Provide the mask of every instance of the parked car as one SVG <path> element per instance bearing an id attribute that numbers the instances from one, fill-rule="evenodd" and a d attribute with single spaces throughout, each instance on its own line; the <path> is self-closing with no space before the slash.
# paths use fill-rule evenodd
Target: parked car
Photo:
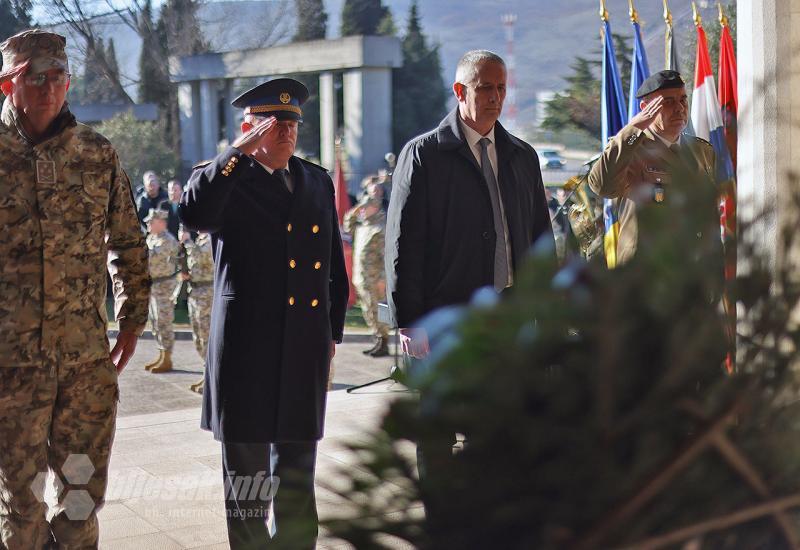
<path id="1" fill-rule="evenodd" d="M 541 170 L 563 170 L 566 164 L 566 162 L 562 156 L 555 150 L 543 150 L 539 152 L 540 166 Z"/>

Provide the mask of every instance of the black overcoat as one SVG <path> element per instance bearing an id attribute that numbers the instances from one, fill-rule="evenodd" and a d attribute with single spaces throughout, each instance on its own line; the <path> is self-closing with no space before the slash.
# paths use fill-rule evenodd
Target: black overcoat
<path id="1" fill-rule="evenodd" d="M 493 216 L 488 189 L 481 170 L 460 129 L 457 108 L 432 131 L 410 141 L 400 153 L 393 176 L 392 190 L 387 219 L 386 250 L 387 292 L 398 327 L 409 327 L 427 313 L 439 307 L 467 302 L 477 288 L 493 285 L 495 238 Z M 498 181 L 507 219 L 514 269 L 534 243 L 541 238 L 554 242 L 537 153 L 530 145 L 508 133 L 500 124 L 495 124 L 495 137 L 498 160 Z"/>
<path id="2" fill-rule="evenodd" d="M 189 229 L 211 232 L 215 266 L 214 290 L 203 399 L 202 426 L 223 442 L 253 442 L 312 441 L 322 438 L 330 357 L 331 340 L 341 341 L 349 290 L 331 180 L 324 169 L 294 156 L 288 166 L 295 186 L 293 193 L 254 160 L 231 147 L 208 164 L 194 169 L 180 204 L 181 219 Z"/>

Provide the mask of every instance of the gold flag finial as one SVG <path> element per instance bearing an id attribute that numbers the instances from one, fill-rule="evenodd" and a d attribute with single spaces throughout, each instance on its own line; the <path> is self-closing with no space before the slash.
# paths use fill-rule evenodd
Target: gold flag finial
<path id="1" fill-rule="evenodd" d="M 668 27 L 672 27 L 673 23 L 672 15 L 667 3 L 667 0 L 663 0 L 664 9 L 663 14 L 664 20 Z"/>
<path id="2" fill-rule="evenodd" d="M 605 0 L 600 0 L 600 14 L 601 20 L 605 22 L 608 21 L 609 14 L 606 8 Z"/>
<path id="3" fill-rule="evenodd" d="M 632 23 L 639 23 L 639 20 L 638 13 L 634 6 L 633 0 L 629 0 L 629 15 Z"/>
<path id="4" fill-rule="evenodd" d="M 724 27 L 728 26 L 729 22 L 728 18 L 725 14 L 721 3 L 719 2 L 718 1 L 719 18 L 719 22 L 722 27 Z"/>
<path id="5" fill-rule="evenodd" d="M 693 18 L 695 26 L 698 27 L 702 26 L 702 19 L 696 5 L 696 2 L 692 1 Z"/>

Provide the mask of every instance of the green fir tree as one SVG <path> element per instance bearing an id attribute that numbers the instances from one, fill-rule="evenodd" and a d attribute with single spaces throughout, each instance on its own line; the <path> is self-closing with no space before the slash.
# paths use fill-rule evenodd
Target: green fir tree
<path id="1" fill-rule="evenodd" d="M 299 133 L 297 146 L 300 153 L 309 158 L 316 159 L 320 158 L 320 116 L 319 93 L 319 73 L 307 73 L 300 75 L 293 75 L 294 78 L 304 83 L 309 91 L 309 99 L 303 106 L 303 124 Z M 296 42 L 302 41 L 321 40 L 325 38 L 327 30 L 327 21 L 328 17 L 321 0 L 297 0 L 297 30 L 293 39 Z"/>
<path id="2" fill-rule="evenodd" d="M 142 47 L 139 62 L 139 69 L 140 79 L 138 93 L 139 101 L 145 103 L 155 103 L 164 109 L 170 92 L 169 76 L 164 64 L 167 56 L 152 16 L 152 2 L 148 0 L 144 5 L 138 21 L 139 32 L 142 37 Z"/>
<path id="3" fill-rule="evenodd" d="M 616 548 L 793 549 L 800 538 L 800 410 L 796 369 L 800 335 L 796 316 L 800 294 L 795 261 L 799 236 L 790 222 L 780 232 L 780 266 L 749 236 L 740 241 L 747 267 L 733 286 L 743 331 L 738 337 L 736 372 L 727 373 L 721 363 L 730 346 L 718 302 L 723 284 L 715 188 L 695 172 L 677 170 L 664 202 L 637 205 L 640 237 L 635 259 L 616 270 L 607 270 L 602 259 L 557 266 L 551 250 L 539 243 L 517 272 L 512 293 L 497 294 L 490 290 L 475 298 L 473 306 L 440 310 L 421 321 L 431 345 L 432 355 L 404 380 L 420 394 L 394 399 L 371 440 L 354 442 L 349 485 L 338 487 L 337 517 L 326 522 L 327 531 L 359 548 L 396 548 L 400 538 L 413 548 L 594 549 Z M 418 478 L 413 441 L 442 442 L 457 432 L 467 434 L 465 443 L 439 475 Z M 439 503 L 436 515 L 424 516 L 419 502 Z"/>
<path id="4" fill-rule="evenodd" d="M 297 42 L 324 39 L 326 36 L 328 16 L 322 0 L 296 0 L 296 9 L 297 27 L 292 41 Z"/>
<path id="5" fill-rule="evenodd" d="M 21 31 L 32 27 L 33 23 L 31 18 L 32 4 L 31 0 L 0 0 L 0 42 L 13 35 Z M 0 60 L 0 67 L 2 67 L 2 60 Z"/>
<path id="6" fill-rule="evenodd" d="M 602 50 L 596 50 L 591 58 L 577 56 L 571 66 L 572 73 L 565 78 L 567 85 L 565 90 L 557 94 L 545 107 L 545 118 L 541 127 L 546 130 L 561 131 L 578 130 L 599 143 L 601 135 L 600 100 L 602 57 Z M 632 48 L 629 44 L 630 37 L 614 33 L 612 37 L 614 44 L 617 63 L 624 91 L 629 89 L 632 66 Z"/>
<path id="7" fill-rule="evenodd" d="M 341 16 L 341 26 L 340 28 L 341 36 L 366 35 L 375 35 L 379 26 L 389 11 L 389 8 L 385 7 L 380 0 L 345 0 Z"/>
<path id="8" fill-rule="evenodd" d="M 422 30 L 417 2 L 415 1 L 410 5 L 407 30 L 402 40 L 403 66 L 393 72 L 393 143 L 395 152 L 399 151 L 408 140 L 434 127 L 445 114 L 447 95 L 447 91 L 443 81 L 439 46 L 429 44 Z"/>

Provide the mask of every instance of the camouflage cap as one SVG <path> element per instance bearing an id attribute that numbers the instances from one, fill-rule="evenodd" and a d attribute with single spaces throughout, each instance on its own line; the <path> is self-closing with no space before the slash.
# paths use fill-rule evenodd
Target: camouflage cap
<path id="1" fill-rule="evenodd" d="M 58 34 L 36 29 L 21 32 L 5 40 L 0 46 L 0 51 L 2 55 L 4 69 L 9 69 L 21 64 L 29 59 L 31 63 L 28 72 L 34 74 L 56 68 L 69 72 L 69 64 L 65 49 L 66 43 L 66 38 Z"/>
<path id="2" fill-rule="evenodd" d="M 166 210 L 150 208 L 147 215 L 143 220 L 143 222 L 147 223 L 154 219 L 168 220 L 169 213 Z"/>

